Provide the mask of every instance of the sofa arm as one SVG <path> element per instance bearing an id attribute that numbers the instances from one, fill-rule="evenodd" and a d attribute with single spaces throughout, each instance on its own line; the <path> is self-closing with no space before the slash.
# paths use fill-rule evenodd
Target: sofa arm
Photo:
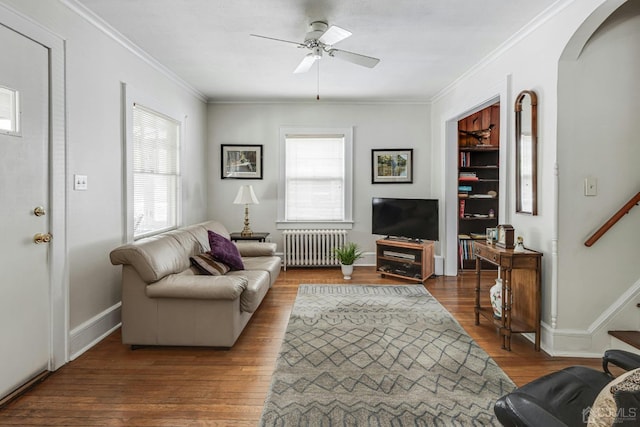
<path id="1" fill-rule="evenodd" d="M 172 274 L 162 279 L 147 286 L 146 291 L 147 296 L 151 298 L 173 298 L 196 299 L 212 299 L 233 300 L 239 298 L 241 294 L 248 286 L 248 278 L 241 276 L 220 276 L 198 275 L 188 275 Z"/>
<path id="2" fill-rule="evenodd" d="M 608 374 L 612 375 L 608 367 L 609 363 L 613 364 L 623 369 L 628 371 L 633 369 L 640 368 L 640 355 L 626 351 L 622 350 L 617 350 L 614 349 L 605 351 L 603 358 L 603 370 Z"/>
<path id="3" fill-rule="evenodd" d="M 243 241 L 239 242 L 235 242 L 242 257 L 274 256 L 276 251 L 276 243 L 266 242 L 252 242 Z"/>

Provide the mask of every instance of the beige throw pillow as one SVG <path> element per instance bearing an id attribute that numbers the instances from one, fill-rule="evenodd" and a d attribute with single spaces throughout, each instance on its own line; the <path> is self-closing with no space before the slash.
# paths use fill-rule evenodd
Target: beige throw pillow
<path id="1" fill-rule="evenodd" d="M 614 392 L 618 390 L 635 391 L 640 390 L 640 368 L 625 373 L 616 378 L 601 390 L 590 410 L 587 427 L 610 427 L 614 425 L 618 409 L 614 399 Z"/>

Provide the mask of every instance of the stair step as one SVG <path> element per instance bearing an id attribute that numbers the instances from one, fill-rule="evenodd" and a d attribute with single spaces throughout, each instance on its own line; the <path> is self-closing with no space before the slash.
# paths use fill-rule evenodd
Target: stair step
<path id="1" fill-rule="evenodd" d="M 640 331 L 608 331 L 608 334 L 640 350 Z"/>

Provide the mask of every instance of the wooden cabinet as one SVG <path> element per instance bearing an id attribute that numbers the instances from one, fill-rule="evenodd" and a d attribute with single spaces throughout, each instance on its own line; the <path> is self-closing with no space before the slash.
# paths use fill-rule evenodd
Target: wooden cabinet
<path id="1" fill-rule="evenodd" d="M 486 239 L 486 228 L 494 228 L 498 223 L 499 209 L 499 160 L 500 156 L 499 141 L 499 104 L 495 104 L 465 118 L 458 122 L 459 137 L 458 142 L 458 221 L 459 269 L 471 269 L 475 268 L 474 241 Z"/>
<path id="2" fill-rule="evenodd" d="M 415 242 L 413 241 L 389 239 L 381 239 L 376 241 L 376 270 L 381 273 L 382 277 L 389 276 L 402 278 L 419 282 L 423 282 L 434 274 L 434 242 L 430 241 Z"/>
<path id="3" fill-rule="evenodd" d="M 503 340 L 502 349 L 511 350 L 511 334 L 516 333 L 535 333 L 535 350 L 540 351 L 541 282 L 541 253 L 529 249 L 522 252 L 516 252 L 512 249 L 506 249 L 480 242 L 474 244 L 476 260 L 475 315 L 475 324 L 479 324 L 481 315 L 498 327 Z M 481 267 L 482 261 L 498 266 L 502 283 L 502 316 L 496 319 L 491 305 L 489 301 L 489 291 L 480 289 Z"/>

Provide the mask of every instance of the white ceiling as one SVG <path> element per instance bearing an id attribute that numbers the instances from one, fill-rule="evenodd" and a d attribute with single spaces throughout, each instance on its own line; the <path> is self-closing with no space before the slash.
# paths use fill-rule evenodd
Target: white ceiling
<path id="1" fill-rule="evenodd" d="M 353 35 L 337 44 L 337 48 L 380 58 L 381 62 L 371 69 L 326 56 L 320 61 L 319 90 L 321 99 L 340 101 L 427 101 L 496 49 L 557 0 L 236 0 L 77 0 L 211 101 L 281 101 L 315 100 L 318 81 L 317 67 L 305 74 L 292 73 L 307 51 L 291 44 L 250 37 L 252 33 L 288 40 L 302 42 L 310 21 L 323 20 L 349 30 Z"/>

